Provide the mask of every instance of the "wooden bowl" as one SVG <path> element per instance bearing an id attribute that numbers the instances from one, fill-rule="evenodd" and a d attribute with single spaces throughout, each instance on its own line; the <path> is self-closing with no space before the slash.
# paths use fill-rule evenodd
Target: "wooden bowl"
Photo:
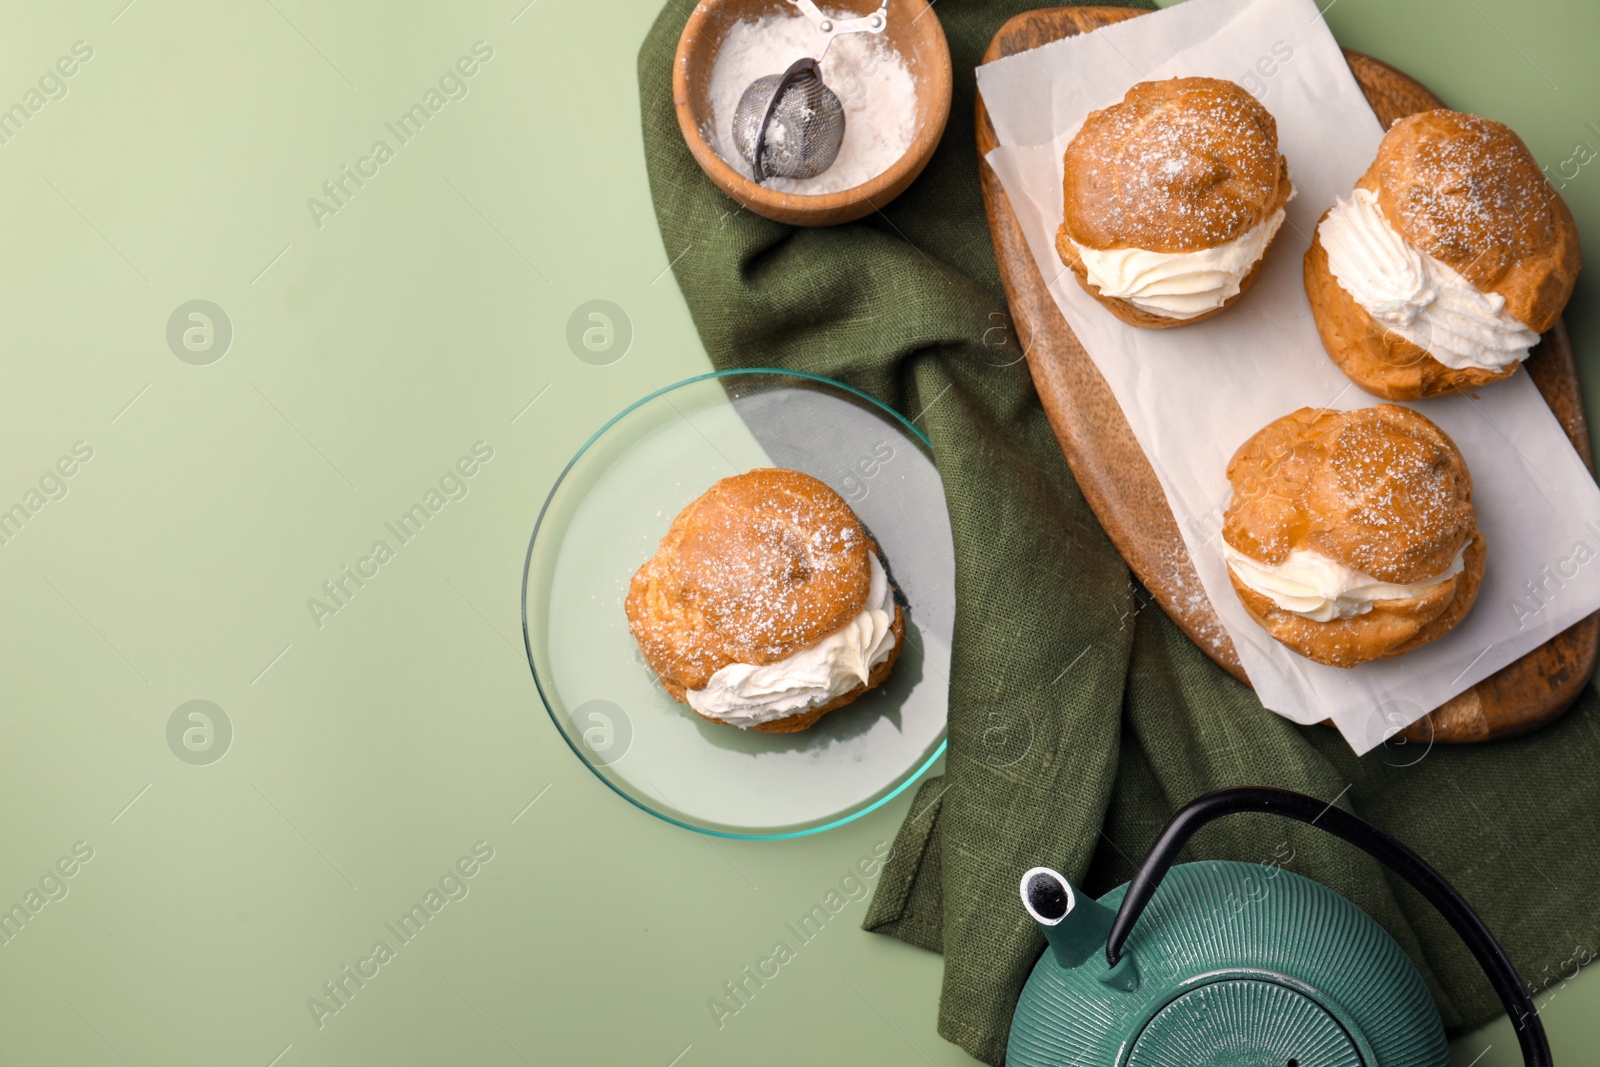
<path id="1" fill-rule="evenodd" d="M 882 207 L 908 187 L 930 159 L 944 130 L 951 102 L 952 70 L 948 46 L 941 24 L 926 0 L 889 0 L 887 43 L 903 56 L 917 84 L 917 131 L 907 152 L 884 172 L 857 186 L 831 193 L 803 194 L 781 192 L 756 184 L 740 165 L 739 170 L 722 158 L 707 137 L 714 125 L 710 100 L 711 73 L 728 30 L 739 20 L 785 14 L 803 17 L 787 0 L 701 0 L 688 19 L 678 45 L 673 74 L 673 96 L 680 129 L 696 161 L 718 188 L 745 208 L 770 219 L 794 225 L 819 226 L 854 221 Z M 833 0 L 818 5 L 829 14 L 845 18 L 868 14 L 879 7 L 877 0 Z"/>

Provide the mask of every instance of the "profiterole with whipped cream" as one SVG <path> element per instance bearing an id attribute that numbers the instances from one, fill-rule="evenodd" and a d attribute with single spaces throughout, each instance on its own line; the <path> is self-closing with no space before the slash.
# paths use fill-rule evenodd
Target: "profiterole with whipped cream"
<path id="1" fill-rule="evenodd" d="M 1477 116 L 1440 109 L 1401 119 L 1385 134 L 1374 162 L 1347 199 L 1339 199 L 1324 216 L 1304 260 L 1305 287 L 1324 346 L 1335 363 L 1364 390 L 1386 399 L 1409 400 L 1476 388 L 1511 376 L 1544 332 L 1554 327 L 1572 292 L 1581 261 L 1574 218 L 1521 140 L 1505 125 Z"/>
<path id="2" fill-rule="evenodd" d="M 1455 443 L 1433 422 L 1406 407 L 1382 404 L 1350 411 L 1304 408 L 1273 422 L 1250 438 L 1235 454 L 1226 470 L 1234 495 L 1225 515 L 1222 550 L 1236 592 L 1249 614 L 1277 641 L 1317 662 L 1341 668 L 1403 654 L 1443 636 L 1463 619 L 1475 600 L 1485 571 L 1486 544 L 1477 524 L 1470 474 Z"/>
<path id="3" fill-rule="evenodd" d="M 719 481 L 676 516 L 654 556 L 633 576 L 625 605 L 630 629 L 667 692 L 708 720 L 763 732 L 790 733 L 811 727 L 826 713 L 846 705 L 887 679 L 904 642 L 905 622 L 877 547 L 847 503 L 822 481 L 796 470 L 764 467 Z"/>
<path id="4" fill-rule="evenodd" d="M 1146 328 L 1176 327 L 1212 317 L 1234 303 L 1249 286 L 1286 215 L 1284 207 L 1293 192 L 1286 161 L 1278 148 L 1276 120 L 1250 93 L 1231 81 L 1194 77 L 1138 83 L 1114 106 L 1091 113 L 1068 146 L 1064 159 L 1064 217 L 1056 239 L 1057 252 L 1086 291 L 1124 322 Z"/>

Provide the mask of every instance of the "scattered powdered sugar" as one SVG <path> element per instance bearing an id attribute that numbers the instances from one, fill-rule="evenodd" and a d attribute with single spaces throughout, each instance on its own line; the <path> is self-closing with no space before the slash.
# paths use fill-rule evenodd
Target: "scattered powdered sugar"
<path id="1" fill-rule="evenodd" d="M 839 99 L 845 114 L 845 130 L 837 159 L 826 171 L 810 179 L 769 178 L 763 185 L 780 192 L 815 195 L 843 191 L 875 178 L 904 156 L 915 137 L 917 108 L 916 83 L 904 58 L 882 34 L 860 33 L 836 37 L 821 64 L 823 80 Z M 714 63 L 709 94 L 714 129 L 701 131 L 717 152 L 739 172 L 748 176 L 750 166 L 735 149 L 731 132 L 734 113 L 741 97 L 752 82 L 767 75 L 783 73 L 796 59 L 819 54 L 825 42 L 811 21 L 800 14 L 780 14 L 758 19 L 744 19 L 731 26 Z"/>
<path id="2" fill-rule="evenodd" d="M 824 484 L 796 471 L 761 468 L 719 481 L 676 517 L 656 553 L 631 580 L 627 607 L 630 627 L 651 664 L 666 678 L 691 689 L 701 689 L 712 674 L 733 662 L 761 666 L 783 660 L 840 630 L 865 609 L 872 589 L 872 542 L 845 501 Z"/>
<path id="3" fill-rule="evenodd" d="M 1262 222 L 1275 207 L 1286 164 L 1277 145 L 1275 120 L 1253 97 L 1233 83 L 1193 78 L 1139 83 L 1118 103 L 1090 114 L 1067 148 L 1065 167 L 1079 178 L 1068 182 L 1067 218 L 1072 239 L 1094 248 L 1129 246 L 1174 251 L 1196 251 L 1232 241 Z"/>
<path id="4" fill-rule="evenodd" d="M 1551 200 L 1557 199 L 1532 156 L 1513 133 L 1497 122 L 1465 113 L 1432 112 L 1396 123 L 1402 132 L 1420 130 L 1409 139 L 1391 132 L 1380 149 L 1378 167 L 1384 184 L 1394 191 L 1393 203 L 1405 228 L 1431 254 L 1452 265 L 1467 264 L 1481 268 L 1473 273 L 1480 279 L 1499 277 L 1501 263 L 1478 264 L 1480 256 L 1510 262 L 1530 251 L 1537 252 L 1556 239 L 1557 217 Z"/>
<path id="5" fill-rule="evenodd" d="M 1265 472 L 1265 480 L 1252 486 L 1240 479 L 1248 466 L 1229 466 L 1236 495 L 1228 507 L 1226 539 L 1235 550 L 1276 566 L 1293 550 L 1309 548 L 1344 566 L 1386 582 L 1406 584 L 1435 578 L 1475 533 L 1476 521 L 1463 460 L 1451 441 L 1424 417 L 1390 404 L 1343 412 L 1324 412 L 1304 422 L 1310 408 L 1282 418 L 1247 445 L 1246 459 Z M 1290 448 L 1262 466 L 1273 428 L 1302 426 Z"/>

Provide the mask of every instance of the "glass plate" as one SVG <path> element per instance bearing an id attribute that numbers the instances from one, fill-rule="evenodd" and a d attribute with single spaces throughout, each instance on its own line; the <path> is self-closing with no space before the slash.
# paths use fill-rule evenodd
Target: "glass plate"
<path id="1" fill-rule="evenodd" d="M 953 546 L 942 486 L 927 441 L 915 427 L 868 395 L 826 378 L 778 370 L 740 370 L 695 377 L 644 397 L 608 422 L 575 454 L 544 503 L 529 546 L 523 581 L 523 631 L 538 693 L 565 740 L 601 780 L 628 800 L 662 819 L 703 833 L 740 838 L 774 839 L 820 832 L 853 820 L 886 802 L 912 784 L 944 751 L 954 592 Z M 631 576 L 653 553 L 675 515 L 722 477 L 769 465 L 797 469 L 825 481 L 849 502 L 877 543 L 906 610 L 906 645 L 887 683 L 803 731 L 786 735 L 744 730 L 704 720 L 665 693 L 628 630 L 623 604 Z"/>

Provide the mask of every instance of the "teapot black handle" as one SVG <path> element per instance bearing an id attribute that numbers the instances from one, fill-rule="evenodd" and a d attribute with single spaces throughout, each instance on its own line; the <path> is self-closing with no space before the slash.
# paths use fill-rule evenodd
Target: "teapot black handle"
<path id="1" fill-rule="evenodd" d="M 1298 792 L 1268 787 L 1238 787 L 1211 792 L 1190 802 L 1171 819 L 1129 886 L 1111 928 L 1106 947 L 1107 963 L 1115 967 L 1129 934 L 1187 841 L 1204 825 L 1222 816 L 1242 812 L 1263 812 L 1287 817 L 1320 828 L 1362 849 L 1400 875 L 1440 912 L 1471 950 L 1499 996 L 1515 1026 L 1525 1063 L 1533 1067 L 1549 1067 L 1553 1063 L 1546 1035 L 1529 994 L 1506 954 L 1473 909 L 1440 873 L 1404 844 L 1362 819 L 1327 802 Z"/>

